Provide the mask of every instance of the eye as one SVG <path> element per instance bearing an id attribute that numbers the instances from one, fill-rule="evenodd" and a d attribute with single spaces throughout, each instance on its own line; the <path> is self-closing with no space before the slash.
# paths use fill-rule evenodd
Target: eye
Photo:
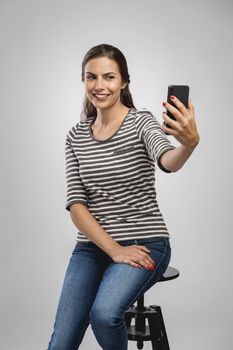
<path id="1" fill-rule="evenodd" d="M 96 78 L 93 76 L 86 76 L 87 81 L 88 80 L 92 80 Z"/>
<path id="2" fill-rule="evenodd" d="M 113 76 L 109 76 L 106 78 L 110 80 L 116 78 Z"/>

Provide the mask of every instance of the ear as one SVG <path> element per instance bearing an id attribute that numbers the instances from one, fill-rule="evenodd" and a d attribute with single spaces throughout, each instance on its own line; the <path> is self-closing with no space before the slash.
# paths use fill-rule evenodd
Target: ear
<path id="1" fill-rule="evenodd" d="M 126 81 L 124 84 L 123 82 L 121 89 L 124 89 L 127 85 L 128 83 Z"/>

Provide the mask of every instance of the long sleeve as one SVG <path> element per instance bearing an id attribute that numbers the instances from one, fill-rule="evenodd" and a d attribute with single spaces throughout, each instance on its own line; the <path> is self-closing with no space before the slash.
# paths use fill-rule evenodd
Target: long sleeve
<path id="1" fill-rule="evenodd" d="M 147 111 L 141 111 L 137 113 L 136 124 L 137 131 L 140 138 L 144 144 L 150 157 L 156 162 L 160 169 L 166 172 L 171 172 L 166 169 L 161 165 L 160 161 L 160 157 L 167 151 L 176 148 L 170 141 L 162 129 L 159 123 L 151 112 Z"/>
<path id="2" fill-rule="evenodd" d="M 66 173 L 67 193 L 67 199 L 65 209 L 69 211 L 70 211 L 70 205 L 76 203 L 81 203 L 87 206 L 88 206 L 88 202 L 87 197 L 86 190 L 84 186 L 80 177 L 79 170 L 79 163 L 77 158 L 74 153 L 68 133 L 66 137 L 65 148 Z"/>

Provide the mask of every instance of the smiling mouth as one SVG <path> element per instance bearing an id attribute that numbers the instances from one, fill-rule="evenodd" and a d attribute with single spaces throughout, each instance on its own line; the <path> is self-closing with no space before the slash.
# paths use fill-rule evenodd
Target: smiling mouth
<path id="1" fill-rule="evenodd" d="M 107 97 L 111 94 L 93 94 L 94 96 L 97 100 L 101 100 L 102 101 L 107 99 Z"/>

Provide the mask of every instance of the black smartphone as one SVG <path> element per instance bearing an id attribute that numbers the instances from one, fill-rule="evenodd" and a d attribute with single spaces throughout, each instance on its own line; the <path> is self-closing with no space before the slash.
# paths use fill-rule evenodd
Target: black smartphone
<path id="1" fill-rule="evenodd" d="M 187 85 L 169 85 L 168 88 L 167 98 L 167 102 L 177 108 L 173 102 L 170 98 L 171 95 L 173 95 L 179 99 L 185 106 L 187 108 L 188 108 L 189 94 L 189 86 Z M 176 120 L 176 119 L 173 114 L 169 111 L 167 109 L 166 113 L 171 119 Z M 170 128 L 172 127 L 165 123 L 165 127 L 166 125 L 169 129 Z M 165 132 L 167 135 L 171 135 L 169 133 Z"/>

